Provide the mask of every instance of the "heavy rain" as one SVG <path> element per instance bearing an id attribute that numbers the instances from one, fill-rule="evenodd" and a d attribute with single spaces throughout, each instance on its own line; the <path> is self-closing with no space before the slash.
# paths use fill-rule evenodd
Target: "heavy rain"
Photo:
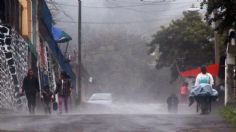
<path id="1" fill-rule="evenodd" d="M 236 2 L 215 2 L 211 0 L 38 0 L 0 0 L 0 132 L 214 132 L 236 132 L 235 119 L 236 86 L 235 49 L 234 14 Z"/>

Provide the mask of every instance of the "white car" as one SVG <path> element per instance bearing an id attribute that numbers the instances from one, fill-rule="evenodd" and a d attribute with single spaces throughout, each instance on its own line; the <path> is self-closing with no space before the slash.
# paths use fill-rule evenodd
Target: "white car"
<path id="1" fill-rule="evenodd" d="M 93 95 L 89 98 L 88 103 L 97 104 L 112 104 L 112 94 L 110 93 L 93 93 L 95 94 L 91 94 Z"/>
<path id="2" fill-rule="evenodd" d="M 194 7 L 190 7 L 192 8 L 188 8 L 187 11 L 193 12 L 197 12 L 200 11 L 200 8 Z"/>

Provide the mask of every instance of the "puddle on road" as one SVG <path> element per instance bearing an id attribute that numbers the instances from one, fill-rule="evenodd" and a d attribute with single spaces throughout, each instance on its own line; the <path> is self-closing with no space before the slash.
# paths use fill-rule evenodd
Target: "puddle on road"
<path id="1" fill-rule="evenodd" d="M 52 131 L 59 132 L 72 132 L 76 130 L 79 130 L 82 128 L 86 128 L 86 132 L 88 128 L 93 130 L 87 132 L 92 132 L 96 129 L 101 127 L 103 131 L 108 129 L 106 128 L 112 129 L 119 130 L 121 126 L 128 130 L 133 130 L 133 127 L 142 127 L 142 130 L 152 128 L 156 128 L 160 129 L 160 127 L 168 128 L 174 124 L 170 123 L 173 119 L 176 120 L 179 116 L 173 118 L 172 114 L 168 114 L 166 104 L 143 104 L 113 103 L 115 104 L 106 105 L 84 104 L 79 107 L 79 108 L 75 110 L 70 112 L 70 114 L 65 114 L 58 116 L 54 112 L 51 116 L 46 116 L 39 114 L 35 116 L 23 115 L 24 116 L 18 115 L 14 115 L 10 117 L 0 117 L 1 121 L 0 126 L 1 129 L 10 130 L 14 130 L 5 132 L 20 132 L 23 130 L 22 132 L 49 132 L 47 131 L 54 132 Z M 189 107 L 185 104 L 179 104 L 179 111 L 177 114 L 181 115 L 182 114 L 187 115 L 187 114 L 191 115 L 192 114 L 196 115 L 194 107 Z M 56 128 L 61 128 L 61 127 L 69 129 L 66 131 L 62 131 Z M 162 120 L 157 122 L 157 118 L 161 118 Z M 132 126 L 123 126 L 128 124 L 129 122 Z M 92 114 L 89 116 L 85 115 L 87 114 Z M 75 129 L 75 130 L 67 131 L 71 129 Z M 139 116 L 141 115 L 148 115 L 146 116 Z M 161 115 L 160 117 L 154 115 Z M 6 119 L 6 122 L 2 121 Z M 110 125 L 113 128 L 109 128 Z M 13 131 L 18 130 L 20 131 Z"/>
<path id="2" fill-rule="evenodd" d="M 101 104 L 98 105 L 94 104 L 90 104 L 86 103 L 88 104 L 83 104 L 83 106 L 71 112 L 74 114 L 114 114 L 171 114 L 167 112 L 167 108 L 166 104 L 147 104 L 149 103 L 143 104 L 126 104 L 122 103 L 108 104 L 101 105 Z M 187 104 L 180 104 L 178 110 L 178 112 L 174 114 L 196 114 L 196 110 L 194 106 L 190 107 L 189 108 Z"/>

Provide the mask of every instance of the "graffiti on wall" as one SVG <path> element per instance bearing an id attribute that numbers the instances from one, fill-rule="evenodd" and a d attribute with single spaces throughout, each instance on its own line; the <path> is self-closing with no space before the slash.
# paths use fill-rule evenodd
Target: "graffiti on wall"
<path id="1" fill-rule="evenodd" d="M 27 73 L 28 65 L 28 45 L 20 35 L 12 28 L 8 26 L 4 25 L 0 25 L 0 78 L 0 108 L 15 109 L 26 105 L 26 102 L 24 98 L 19 97 L 19 91 L 22 85 L 22 82 L 24 77 Z"/>

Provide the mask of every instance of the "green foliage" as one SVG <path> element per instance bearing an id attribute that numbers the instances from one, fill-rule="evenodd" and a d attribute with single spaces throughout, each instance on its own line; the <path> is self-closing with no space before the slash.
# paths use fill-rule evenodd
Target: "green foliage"
<path id="1" fill-rule="evenodd" d="M 236 107 L 230 106 L 229 106 L 222 108 L 220 111 L 221 115 L 228 121 L 231 123 L 236 124 Z"/>
<path id="2" fill-rule="evenodd" d="M 220 50 L 220 55 L 225 55 L 226 50 L 225 41 L 226 41 L 228 36 L 227 37 L 227 32 L 223 32 L 219 37 L 219 44 L 220 48 L 219 46 Z"/>
<path id="3" fill-rule="evenodd" d="M 178 71 L 186 70 L 192 68 L 208 64 L 213 60 L 214 52 L 213 46 L 214 46 L 213 42 L 209 42 L 209 38 L 212 38 L 213 34 L 212 28 L 203 22 L 201 17 L 198 12 L 183 12 L 184 17 L 181 19 L 173 20 L 168 27 L 161 27 L 161 30 L 156 33 L 153 37 L 153 39 L 148 45 L 152 51 L 157 50 L 154 48 L 159 48 L 160 55 L 158 59 L 156 60 L 157 62 L 156 68 L 159 69 L 165 67 L 170 67 L 172 72 L 171 71 L 172 77 L 172 81 L 178 77 Z"/>
<path id="4" fill-rule="evenodd" d="M 205 4 L 207 7 L 206 20 L 207 20 L 209 24 L 210 24 L 217 21 L 218 25 L 216 28 L 221 34 L 222 32 L 227 30 L 233 26 L 235 26 L 236 16 L 235 18 L 236 12 L 236 1 L 232 0 L 203 0 L 203 2 L 201 4 L 202 8 Z"/>

